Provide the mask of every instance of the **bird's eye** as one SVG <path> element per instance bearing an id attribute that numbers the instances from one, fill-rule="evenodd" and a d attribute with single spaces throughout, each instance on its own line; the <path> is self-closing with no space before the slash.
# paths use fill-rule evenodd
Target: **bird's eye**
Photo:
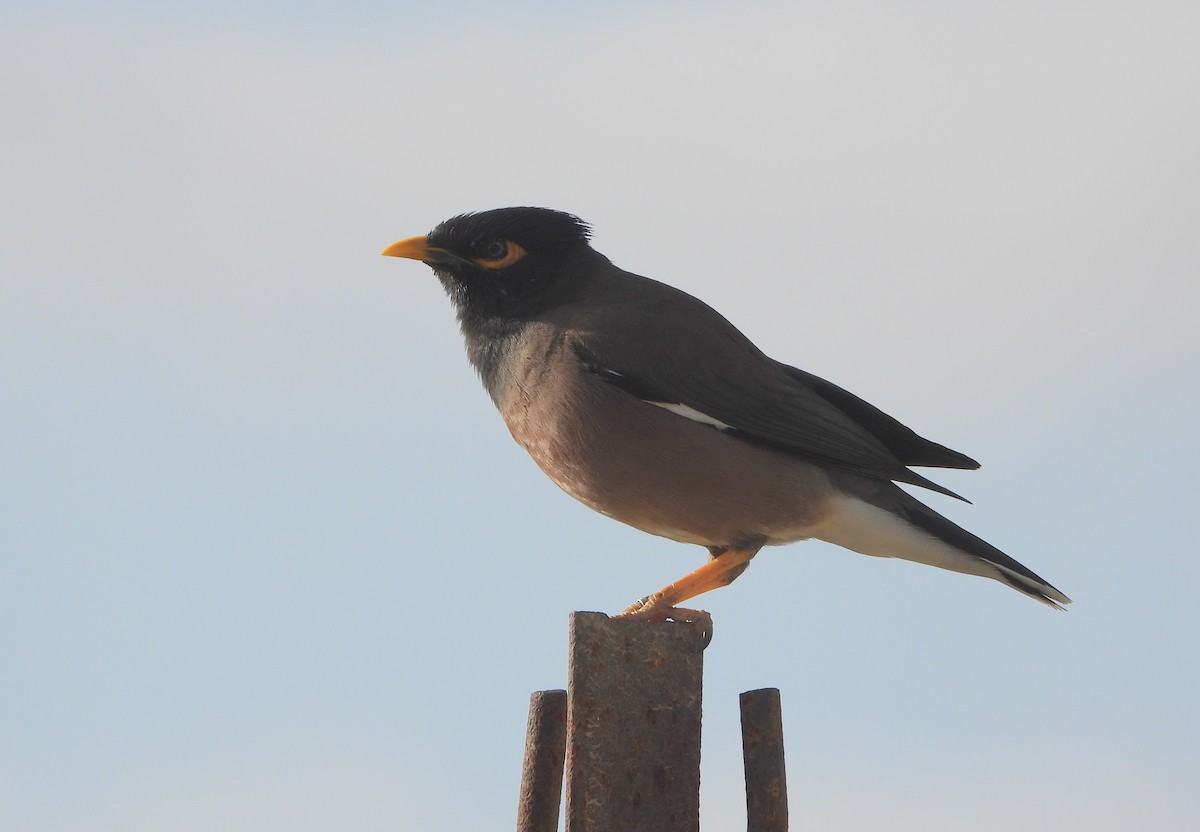
<path id="1" fill-rule="evenodd" d="M 508 267 L 520 260 L 526 255 L 526 251 L 518 244 L 499 237 L 491 237 L 480 240 L 472 245 L 475 256 L 472 261 L 480 267 L 489 270 L 500 270 Z"/>
<path id="2" fill-rule="evenodd" d="M 499 260 L 504 258 L 508 252 L 508 245 L 506 241 L 502 239 L 494 238 L 489 240 L 485 240 L 478 248 L 479 253 L 484 259 L 491 260 Z"/>

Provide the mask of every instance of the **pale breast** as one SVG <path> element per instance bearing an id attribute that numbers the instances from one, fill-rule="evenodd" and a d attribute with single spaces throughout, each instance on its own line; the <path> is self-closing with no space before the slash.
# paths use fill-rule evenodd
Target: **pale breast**
<path id="1" fill-rule="evenodd" d="M 774 545 L 809 537 L 828 511 L 831 486 L 823 470 L 789 455 L 729 437 L 715 427 L 643 401 L 607 383 L 585 369 L 571 348 L 568 335 L 547 328 L 532 330 L 521 345 L 498 404 L 513 437 L 560 488 L 593 509 L 649 533 L 704 546 L 722 546 L 759 538 Z"/>

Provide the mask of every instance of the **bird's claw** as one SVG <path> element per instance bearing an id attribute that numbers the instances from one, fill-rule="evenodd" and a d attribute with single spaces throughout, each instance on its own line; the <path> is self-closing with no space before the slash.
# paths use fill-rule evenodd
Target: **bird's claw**
<path id="1" fill-rule="evenodd" d="M 618 614 L 610 617 L 617 619 L 657 622 L 671 621 L 691 624 L 698 628 L 702 638 L 701 651 L 711 643 L 714 630 L 712 616 L 707 611 L 667 606 L 657 603 L 661 599 L 655 596 L 647 596 L 634 603 Z"/>

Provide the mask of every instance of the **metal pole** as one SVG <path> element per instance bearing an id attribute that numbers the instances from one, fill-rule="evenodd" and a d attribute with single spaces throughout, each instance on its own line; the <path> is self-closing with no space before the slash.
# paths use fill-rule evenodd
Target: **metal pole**
<path id="1" fill-rule="evenodd" d="M 565 690 L 546 690 L 532 693 L 530 701 L 517 821 L 517 832 L 557 832 L 565 757 L 567 694 Z"/>
<path id="2" fill-rule="evenodd" d="M 708 637 L 705 628 L 685 623 L 614 620 L 603 614 L 576 612 L 570 618 L 566 832 L 699 832 L 699 781 L 703 648 Z"/>
<path id="3" fill-rule="evenodd" d="M 740 702 L 747 802 L 748 832 L 787 832 L 788 825 L 787 795 L 782 718 L 779 689 L 767 688 L 742 693 L 739 698 Z"/>

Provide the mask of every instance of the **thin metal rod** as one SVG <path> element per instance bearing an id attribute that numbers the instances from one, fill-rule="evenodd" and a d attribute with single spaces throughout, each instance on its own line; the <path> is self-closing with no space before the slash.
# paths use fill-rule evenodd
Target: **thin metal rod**
<path id="1" fill-rule="evenodd" d="M 787 794 L 780 692 L 776 687 L 743 692 L 739 698 L 740 704 L 747 802 L 747 832 L 787 832 L 788 826 Z"/>
<path id="2" fill-rule="evenodd" d="M 565 690 L 548 690 L 531 693 L 517 819 L 517 832 L 557 832 L 560 807 L 566 746 L 566 726 L 567 694 Z"/>

